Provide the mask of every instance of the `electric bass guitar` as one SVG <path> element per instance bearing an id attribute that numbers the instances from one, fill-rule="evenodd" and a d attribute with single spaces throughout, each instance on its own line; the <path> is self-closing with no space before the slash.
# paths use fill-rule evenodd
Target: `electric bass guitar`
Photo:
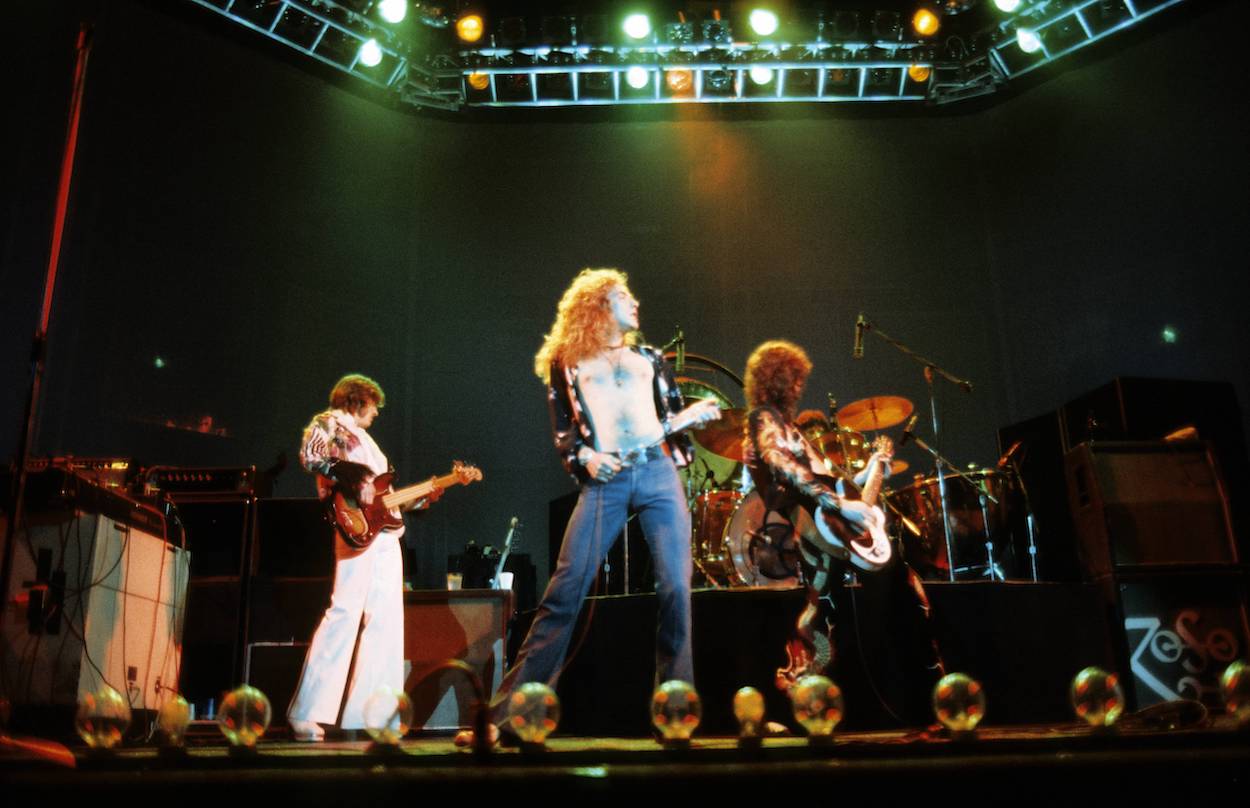
<path id="1" fill-rule="evenodd" d="M 883 480 L 883 465 L 889 459 L 881 460 L 881 455 L 888 455 L 892 450 L 892 444 L 888 437 L 881 435 L 873 444 L 874 453 L 870 462 L 870 470 L 860 495 L 860 501 L 869 507 L 869 512 L 863 522 L 849 520 L 840 511 L 818 508 L 814 517 L 814 522 L 819 533 L 829 543 L 847 549 L 850 562 L 860 569 L 867 571 L 876 571 L 885 567 L 891 560 L 893 552 L 885 527 L 886 523 L 884 512 L 876 502 Z"/>
<path id="2" fill-rule="evenodd" d="M 337 489 L 329 499 L 331 505 L 330 514 L 333 522 L 348 544 L 359 549 L 367 548 L 381 530 L 399 528 L 404 523 L 398 510 L 403 506 L 427 496 L 435 490 L 482 480 L 483 474 L 477 467 L 456 461 L 448 474 L 395 490 L 390 489 L 394 474 L 390 472 L 376 476 L 372 483 L 375 493 L 373 503 L 365 504 L 357 499 L 354 492 L 347 492 Z"/>

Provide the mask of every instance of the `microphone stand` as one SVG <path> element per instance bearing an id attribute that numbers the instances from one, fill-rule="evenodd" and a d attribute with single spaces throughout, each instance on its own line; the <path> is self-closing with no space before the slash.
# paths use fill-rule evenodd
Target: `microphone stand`
<path id="1" fill-rule="evenodd" d="M 923 365 L 924 369 L 924 376 L 929 392 L 930 413 L 933 433 L 935 439 L 939 434 L 939 421 L 934 388 L 934 375 L 940 376 L 970 394 L 974 388 L 970 381 L 957 377 L 881 330 L 861 316 L 857 323 L 864 330 L 876 334 L 902 353 Z M 955 582 L 955 570 L 953 554 L 953 539 L 943 465 L 946 461 L 937 453 L 913 435 L 917 445 L 934 455 L 937 474 L 948 565 L 949 581 Z M 963 476 L 953 465 L 947 463 L 958 475 Z"/>

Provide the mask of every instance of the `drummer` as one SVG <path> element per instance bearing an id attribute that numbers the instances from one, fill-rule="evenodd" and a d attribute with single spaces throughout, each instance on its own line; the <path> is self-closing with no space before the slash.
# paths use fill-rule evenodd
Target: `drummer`
<path id="1" fill-rule="evenodd" d="M 816 505 L 840 511 L 846 519 L 857 523 L 875 518 L 868 506 L 842 494 L 799 429 L 795 413 L 813 365 L 804 350 L 794 343 L 777 340 L 760 344 L 750 356 L 745 372 L 747 404 L 751 409 L 743 442 L 744 457 L 768 509 L 801 517 L 792 505 L 811 515 Z M 864 590 L 885 590 L 886 599 L 865 598 L 888 608 L 870 615 L 859 615 L 856 623 L 860 631 L 876 630 L 892 638 L 906 660 L 903 672 L 903 705 L 891 711 L 911 721 L 927 722 L 929 690 L 942 672 L 942 664 L 928 621 L 929 605 L 919 578 L 905 563 L 893 562 L 881 571 L 862 575 Z M 804 575 L 808 591 L 808 607 L 799 617 L 794 638 L 786 646 L 791 664 L 777 671 L 777 684 L 783 690 L 803 675 L 829 672 L 834 666 L 835 613 L 849 566 L 844 553 L 835 558 L 830 547 L 805 530 L 802 538 Z"/>
<path id="2" fill-rule="evenodd" d="M 841 450 L 840 439 L 840 428 L 832 425 L 825 413 L 818 409 L 807 409 L 798 413 L 794 422 L 796 427 L 824 459 L 828 472 L 838 478 L 836 491 L 842 495 L 846 495 L 843 479 L 852 472 L 854 458 Z M 874 462 L 881 461 L 881 472 L 884 479 L 889 479 L 895 464 L 892 460 L 893 456 L 893 446 L 886 451 L 874 453 L 851 478 L 856 488 L 863 488 Z M 829 447 L 838 447 L 834 458 L 830 458 Z M 848 465 L 841 467 L 837 466 L 838 460 L 843 460 Z M 863 439 L 858 433 L 849 431 L 858 440 Z"/>

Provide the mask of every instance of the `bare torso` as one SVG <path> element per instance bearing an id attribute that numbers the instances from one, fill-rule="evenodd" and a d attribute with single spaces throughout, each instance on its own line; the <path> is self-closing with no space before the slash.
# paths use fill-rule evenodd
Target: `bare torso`
<path id="1" fill-rule="evenodd" d="M 664 437 L 664 430 L 657 415 L 653 395 L 654 370 L 650 361 L 629 348 L 611 349 L 578 364 L 577 383 L 596 438 L 596 450 L 603 452 L 627 451 L 656 443 Z"/>

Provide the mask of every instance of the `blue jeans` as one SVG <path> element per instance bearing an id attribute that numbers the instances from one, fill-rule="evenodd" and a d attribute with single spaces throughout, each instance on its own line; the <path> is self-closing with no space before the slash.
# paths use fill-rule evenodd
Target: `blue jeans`
<path id="1" fill-rule="evenodd" d="M 692 575 L 690 515 L 672 459 L 665 456 L 643 464 L 627 467 L 606 483 L 585 482 L 565 532 L 558 562 L 526 638 L 492 703 L 492 721 L 502 722 L 512 688 L 531 681 L 543 682 L 554 688 L 560 674 L 578 613 L 614 540 L 622 531 L 631 507 L 638 514 L 654 563 L 659 612 L 656 645 L 656 682 L 678 679 L 693 683 L 691 636 L 690 580 Z"/>

